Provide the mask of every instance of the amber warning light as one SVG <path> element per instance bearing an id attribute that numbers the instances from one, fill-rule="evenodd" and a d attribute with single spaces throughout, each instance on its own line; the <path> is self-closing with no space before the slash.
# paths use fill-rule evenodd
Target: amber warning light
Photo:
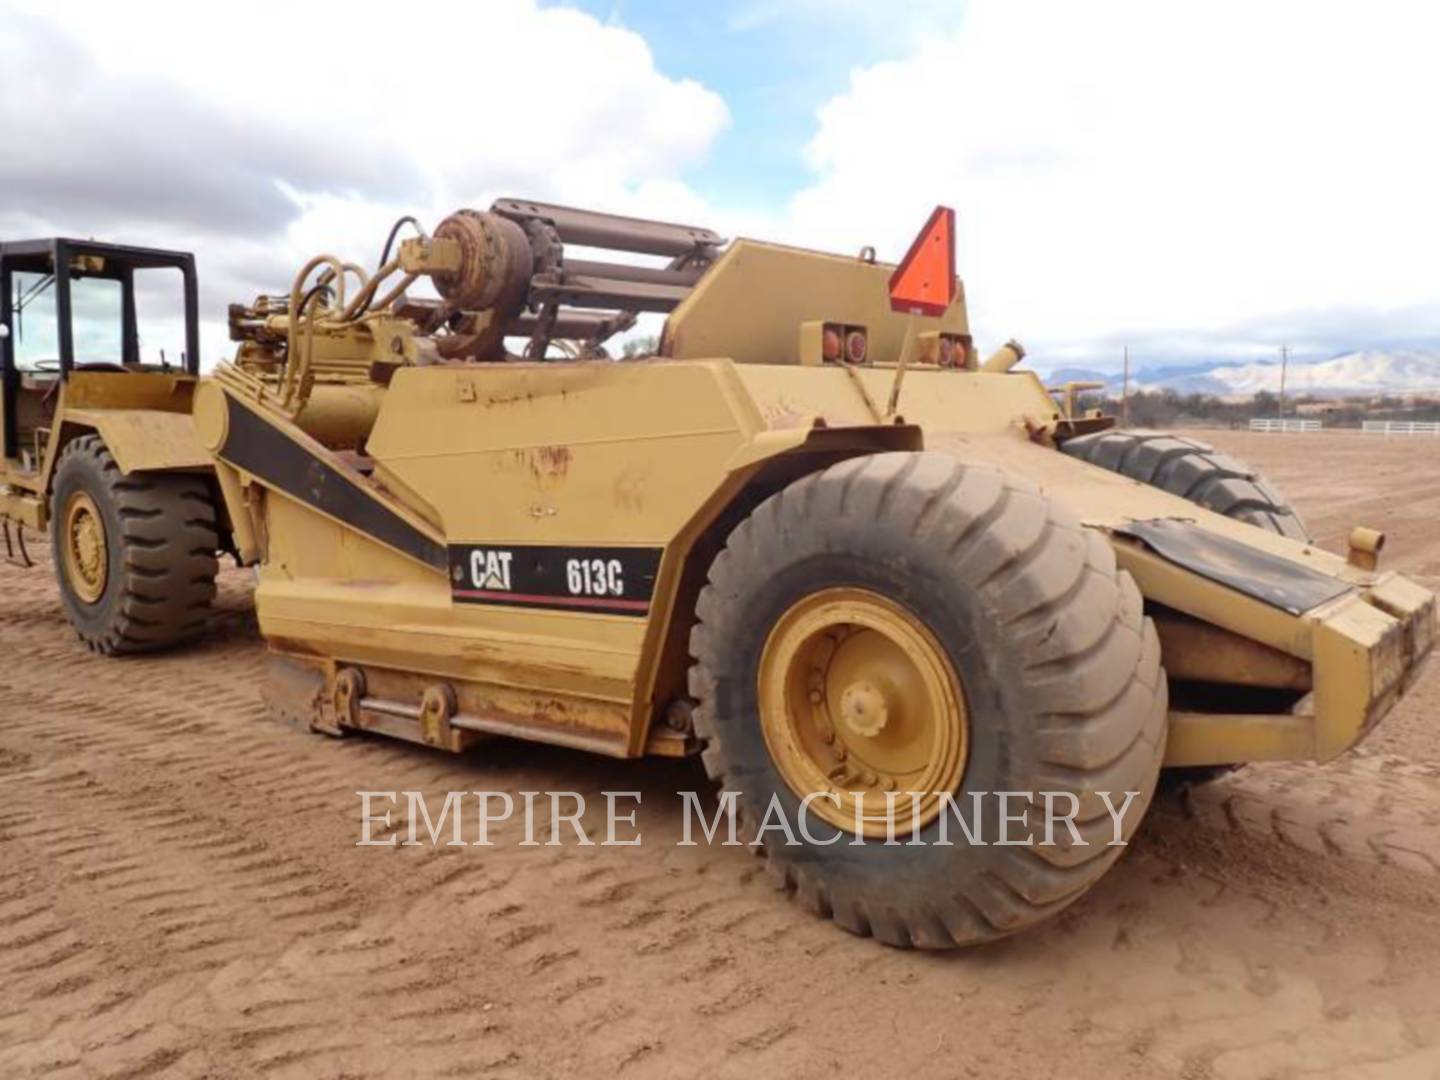
<path id="1" fill-rule="evenodd" d="M 954 301 L 956 292 L 955 253 L 955 214 L 952 208 L 938 205 L 889 280 L 889 291 L 892 311 L 940 317 Z"/>

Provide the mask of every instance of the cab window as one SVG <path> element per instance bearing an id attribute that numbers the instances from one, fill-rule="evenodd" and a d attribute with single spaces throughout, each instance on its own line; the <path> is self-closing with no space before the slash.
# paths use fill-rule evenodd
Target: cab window
<path id="1" fill-rule="evenodd" d="M 58 323 L 52 275 L 19 271 L 12 277 L 13 297 L 12 333 L 15 364 L 20 371 L 59 371 Z"/>
<path id="2" fill-rule="evenodd" d="M 71 298 L 73 353 L 76 366 L 82 369 L 88 365 L 120 365 L 123 360 L 122 331 L 122 287 L 118 280 L 75 275 L 71 280 Z"/>
<path id="3" fill-rule="evenodd" d="M 166 366 L 179 369 L 183 366 L 186 343 L 186 329 L 183 273 L 176 267 L 138 269 L 134 271 L 135 304 L 139 363 L 153 367 Z"/>

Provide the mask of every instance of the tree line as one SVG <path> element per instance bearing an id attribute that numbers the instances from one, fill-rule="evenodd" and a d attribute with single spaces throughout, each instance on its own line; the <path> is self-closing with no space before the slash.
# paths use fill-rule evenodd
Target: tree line
<path id="1" fill-rule="evenodd" d="M 1306 395 L 1286 396 L 1282 412 L 1277 394 L 1262 390 L 1248 399 L 1225 399 L 1211 394 L 1195 393 L 1182 394 L 1171 390 L 1133 392 L 1128 397 L 1128 427 L 1164 428 L 1194 426 L 1246 427 L 1251 419 L 1277 417 L 1319 419 L 1328 427 L 1359 427 L 1364 420 L 1386 420 L 1440 422 L 1440 399 L 1407 399 L 1387 395 L 1362 400 L 1318 398 Z M 1121 416 L 1122 404 L 1118 396 L 1087 394 L 1080 397 L 1080 406 L 1085 409 L 1101 408 L 1107 415 Z M 1297 411 L 1297 405 L 1322 404 L 1326 406 L 1322 415 L 1308 409 Z"/>

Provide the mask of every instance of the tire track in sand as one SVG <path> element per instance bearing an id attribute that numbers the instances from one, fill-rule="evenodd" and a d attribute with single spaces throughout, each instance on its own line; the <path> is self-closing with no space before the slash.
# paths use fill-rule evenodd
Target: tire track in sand
<path id="1" fill-rule="evenodd" d="M 1255 767 L 1159 813 L 1143 839 L 1091 895 L 1043 930 L 980 952 L 942 957 L 896 952 L 845 935 L 774 896 L 760 862 L 739 851 L 680 848 L 676 789 L 701 787 L 686 764 L 613 762 L 501 742 L 458 760 L 397 743 L 311 737 L 268 721 L 254 694 L 261 653 L 236 575 L 226 577 L 220 625 L 197 651 L 120 663 L 78 653 L 47 582 L 0 567 L 0 717 L 0 987 L 0 1074 L 221 1075 L 690 1076 L 830 1076 L 839 1068 L 945 1076 L 967 1066 L 986 1076 L 1115 1070 L 1134 1075 L 1247 1076 L 1301 1069 L 1318 1046 L 1331 1064 L 1423 1075 L 1440 1032 L 1440 929 L 1425 921 L 1431 865 L 1384 854 L 1402 841 L 1430 853 L 1439 802 L 1427 767 L 1386 759 L 1348 758 L 1339 771 Z M 516 828 L 501 826 L 495 848 L 357 849 L 357 788 L 422 790 L 435 806 L 447 790 L 566 790 L 641 790 L 643 848 L 520 847 Z M 1284 875 L 1260 874 L 1255 859 L 1284 856 Z M 1227 837 L 1244 837 L 1253 859 L 1232 858 Z M 1358 886 L 1341 865 L 1374 869 Z"/>

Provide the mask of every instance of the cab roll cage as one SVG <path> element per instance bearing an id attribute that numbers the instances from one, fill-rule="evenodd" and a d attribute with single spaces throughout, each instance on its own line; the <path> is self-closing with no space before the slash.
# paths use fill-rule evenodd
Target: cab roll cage
<path id="1" fill-rule="evenodd" d="M 13 275 L 19 271 L 54 276 L 60 370 L 62 379 L 67 378 L 74 367 L 74 339 L 71 315 L 71 281 L 77 277 L 119 281 L 122 294 L 122 362 L 139 363 L 139 344 L 135 302 L 134 273 L 135 269 L 172 268 L 180 270 L 183 280 L 186 348 L 182 367 L 188 374 L 199 375 L 198 289 L 194 258 L 188 253 L 56 238 L 41 240 L 0 243 L 0 321 L 12 332 L 0 337 L 0 356 L 8 386 L 15 370 L 14 354 L 15 338 L 13 321 L 16 314 Z M 100 260 L 91 268 L 86 262 Z"/>

